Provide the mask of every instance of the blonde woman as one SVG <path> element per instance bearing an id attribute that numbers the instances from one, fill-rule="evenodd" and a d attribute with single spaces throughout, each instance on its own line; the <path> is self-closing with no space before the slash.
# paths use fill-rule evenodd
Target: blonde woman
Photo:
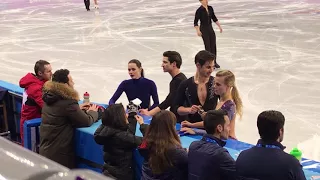
<path id="1" fill-rule="evenodd" d="M 229 138 L 236 139 L 235 127 L 235 123 L 236 115 L 240 116 L 241 119 L 242 115 L 242 101 L 239 94 L 238 89 L 235 83 L 235 75 L 229 70 L 222 70 L 218 71 L 214 80 L 214 92 L 215 94 L 220 96 L 219 102 L 218 103 L 216 107 L 216 110 L 220 109 L 226 111 L 228 115 L 228 117 L 230 121 L 230 129 Z M 204 130 L 193 130 L 189 128 L 182 128 L 182 132 L 183 131 L 190 134 L 201 134 L 205 133 Z"/>
<path id="2" fill-rule="evenodd" d="M 235 139 L 236 139 L 235 127 L 235 123 L 236 115 L 240 116 L 241 119 L 242 115 L 242 101 L 239 94 L 238 89 L 235 83 L 235 75 L 229 70 L 222 70 L 217 72 L 214 84 L 214 90 L 215 94 L 220 96 L 219 102 L 218 103 L 216 107 L 216 109 L 221 109 L 227 111 L 229 120 L 230 120 L 230 133 L 229 137 Z"/>

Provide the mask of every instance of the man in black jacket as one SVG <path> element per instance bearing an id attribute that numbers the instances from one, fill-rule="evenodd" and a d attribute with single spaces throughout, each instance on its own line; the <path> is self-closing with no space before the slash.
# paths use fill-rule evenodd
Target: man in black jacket
<path id="1" fill-rule="evenodd" d="M 187 116 L 188 120 L 181 123 L 182 127 L 199 128 L 203 128 L 203 118 L 206 111 L 215 109 L 218 101 L 218 96 L 214 94 L 214 77 L 211 75 L 214 69 L 214 62 L 215 56 L 211 53 L 207 51 L 203 50 L 197 53 L 195 57 L 196 74 L 188 79 L 181 82 L 178 89 L 176 93 L 175 104 L 177 113 L 181 116 Z"/>
<path id="2" fill-rule="evenodd" d="M 257 124 L 259 132 L 261 138 L 258 142 L 256 146 L 249 149 L 241 152 L 236 162 L 236 166 L 239 180 L 306 180 L 302 167 L 297 159 L 283 151 L 285 148 L 281 143 L 283 139 L 284 127 L 285 119 L 282 113 L 277 111 L 265 111 L 260 113 L 258 117 Z"/>
<path id="3" fill-rule="evenodd" d="M 227 139 L 229 135 L 230 127 L 229 128 L 230 122 L 227 116 L 227 112 L 220 110 L 209 110 L 204 118 L 204 127 L 208 134 L 204 135 L 200 141 L 196 141 L 191 144 L 189 149 L 188 158 L 188 180 L 236 180 L 236 175 L 235 162 L 228 152 L 223 146 L 227 143 L 223 141 Z"/>

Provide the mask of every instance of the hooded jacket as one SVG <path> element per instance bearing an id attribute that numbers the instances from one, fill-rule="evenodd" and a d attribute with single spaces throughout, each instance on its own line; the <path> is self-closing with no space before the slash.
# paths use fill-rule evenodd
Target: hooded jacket
<path id="1" fill-rule="evenodd" d="M 45 82 L 45 81 L 41 80 L 35 75 L 31 73 L 28 73 L 27 75 L 22 78 L 19 82 L 20 87 L 25 89 L 24 93 L 23 94 L 23 102 L 21 112 L 20 127 L 20 131 L 22 142 L 23 144 L 23 127 L 24 123 L 26 120 L 30 120 L 36 118 L 40 118 L 41 116 L 41 110 L 43 106 L 42 93 L 42 89 Z"/>
<path id="2" fill-rule="evenodd" d="M 43 91 L 43 97 L 44 105 L 42 109 L 42 122 L 40 126 L 40 154 L 69 168 L 75 168 L 74 132 L 75 128 L 86 127 L 91 126 L 94 122 L 98 120 L 98 113 L 94 111 L 90 111 L 87 113 L 80 109 L 78 102 L 79 98 L 78 93 L 72 88 L 65 84 L 49 81 L 44 84 Z"/>
<path id="3" fill-rule="evenodd" d="M 97 144 L 104 145 L 103 147 L 104 155 L 104 159 L 103 174 L 113 177 L 120 180 L 133 180 L 134 176 L 133 151 L 140 145 L 142 141 L 142 137 L 135 136 L 131 130 L 134 123 L 130 123 L 131 121 L 129 119 L 129 127 L 122 129 L 117 129 L 103 125 L 103 124 L 98 128 L 94 134 L 94 138 Z M 143 124 L 140 127 L 140 131 L 144 134 L 148 126 L 149 125 Z"/>

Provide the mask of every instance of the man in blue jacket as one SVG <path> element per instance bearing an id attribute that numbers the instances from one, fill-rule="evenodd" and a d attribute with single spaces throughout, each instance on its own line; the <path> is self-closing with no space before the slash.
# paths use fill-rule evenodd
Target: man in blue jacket
<path id="1" fill-rule="evenodd" d="M 236 167 L 238 175 L 238 180 L 306 180 L 302 167 L 297 159 L 283 151 L 285 148 L 281 143 L 283 139 L 285 118 L 281 112 L 270 110 L 272 111 L 265 111 L 259 114 L 257 121 L 258 130 L 261 138 L 258 142 L 257 145 L 247 150 L 241 152 L 236 162 Z"/>
<path id="2" fill-rule="evenodd" d="M 204 118 L 204 127 L 207 133 L 200 141 L 194 141 L 190 146 L 188 156 L 188 180 L 236 180 L 236 175 L 235 162 L 228 152 L 223 146 L 227 143 L 223 140 L 226 140 L 229 136 L 230 127 L 230 122 L 227 116 L 227 112 L 222 110 L 209 110 Z"/>

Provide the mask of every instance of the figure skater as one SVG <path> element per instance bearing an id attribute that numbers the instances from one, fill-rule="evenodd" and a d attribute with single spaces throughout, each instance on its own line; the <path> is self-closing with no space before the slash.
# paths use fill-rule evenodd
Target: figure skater
<path id="1" fill-rule="evenodd" d="M 219 22 L 214 13 L 213 7 L 208 5 L 208 0 L 199 0 L 202 5 L 198 8 L 195 14 L 194 25 L 195 28 L 197 32 L 197 35 L 202 37 L 205 46 L 205 50 L 206 50 L 212 53 L 216 56 L 217 56 L 216 40 L 216 36 L 214 31 L 212 27 L 212 23 L 211 19 L 214 21 L 219 28 L 220 29 L 220 33 L 222 33 L 222 29 Z M 220 68 L 219 64 L 216 61 L 217 57 L 215 57 L 215 66 L 216 68 Z M 200 27 L 199 29 L 198 22 L 200 18 Z"/>

